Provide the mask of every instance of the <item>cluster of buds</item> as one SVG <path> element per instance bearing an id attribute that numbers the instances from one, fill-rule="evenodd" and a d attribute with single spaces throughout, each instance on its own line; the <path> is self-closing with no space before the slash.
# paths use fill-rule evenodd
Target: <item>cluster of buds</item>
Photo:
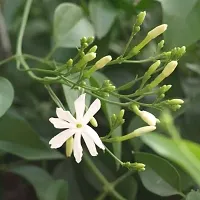
<path id="1" fill-rule="evenodd" d="M 122 166 L 128 168 L 129 170 L 140 171 L 138 172 L 145 171 L 145 164 L 141 163 L 139 163 L 135 162 L 135 163 L 126 162 L 122 164 Z"/>
<path id="2" fill-rule="evenodd" d="M 167 100 L 160 103 L 159 106 L 161 106 L 163 108 L 168 108 L 174 111 L 176 111 L 181 108 L 181 105 L 185 102 L 181 99 L 170 99 L 172 100 Z"/>
<path id="3" fill-rule="evenodd" d="M 84 37 L 82 38 L 81 38 L 80 42 L 81 46 L 80 50 L 82 50 L 86 48 L 91 44 L 94 42 L 94 37 L 87 37 L 89 38 Z"/>
<path id="4" fill-rule="evenodd" d="M 114 114 L 111 116 L 111 129 L 113 130 L 120 126 L 121 125 L 125 122 L 125 119 L 123 119 L 124 115 L 125 110 L 124 112 L 123 108 L 119 113 L 118 115 Z"/>

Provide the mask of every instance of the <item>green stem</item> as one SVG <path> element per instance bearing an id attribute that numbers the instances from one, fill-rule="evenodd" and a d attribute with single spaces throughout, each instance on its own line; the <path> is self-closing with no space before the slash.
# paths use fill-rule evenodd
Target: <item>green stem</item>
<path id="1" fill-rule="evenodd" d="M 5 64 L 15 59 L 16 57 L 16 55 L 14 55 L 1 61 L 0 62 L 0 66 Z"/>
<path id="2" fill-rule="evenodd" d="M 60 100 L 54 92 L 49 85 L 45 85 L 45 86 L 49 93 L 52 99 L 56 104 L 56 105 L 64 110 L 65 110 L 65 108 L 61 101 Z"/>
<path id="3" fill-rule="evenodd" d="M 117 161 L 121 164 L 119 165 L 121 165 L 125 164 L 118 158 L 106 147 L 105 146 L 106 151 Z"/>
<path id="4" fill-rule="evenodd" d="M 107 192 L 104 192 L 100 194 L 95 200 L 105 200 L 106 195 L 107 197 Z"/>
<path id="5" fill-rule="evenodd" d="M 125 180 L 125 179 L 137 171 L 129 171 L 125 173 L 112 183 L 114 185 L 112 186 L 116 186 L 121 182 Z"/>
<path id="6" fill-rule="evenodd" d="M 84 160 L 88 166 L 93 172 L 95 175 L 103 185 L 107 186 L 111 184 L 107 181 L 107 180 L 102 174 L 99 170 L 93 163 L 87 153 L 84 153 Z"/>
<path id="7" fill-rule="evenodd" d="M 84 159 L 89 168 L 90 168 L 99 180 L 104 186 L 104 187 L 106 190 L 105 192 L 107 193 L 108 192 L 114 196 L 117 200 L 127 200 L 123 197 L 116 191 L 115 190 L 112 184 L 107 181 L 107 180 L 102 174 L 99 170 L 93 163 L 87 154 L 86 152 L 84 155 Z"/>
<path id="8" fill-rule="evenodd" d="M 49 60 L 55 52 L 57 50 L 57 46 L 55 45 L 48 54 L 45 58 L 45 60 Z"/>
<path id="9" fill-rule="evenodd" d="M 22 54 L 22 43 L 25 30 L 26 25 L 27 23 L 28 17 L 33 0 L 27 0 L 26 3 L 24 11 L 21 25 L 18 37 L 17 44 L 16 56 L 17 66 L 18 70 L 20 68 L 20 64 L 22 64 L 24 68 L 24 69 L 29 70 L 29 66 L 28 65 L 24 59 L 23 55 Z M 32 71 L 28 71 L 29 76 L 38 81 L 42 81 L 42 78 L 37 77 Z"/>

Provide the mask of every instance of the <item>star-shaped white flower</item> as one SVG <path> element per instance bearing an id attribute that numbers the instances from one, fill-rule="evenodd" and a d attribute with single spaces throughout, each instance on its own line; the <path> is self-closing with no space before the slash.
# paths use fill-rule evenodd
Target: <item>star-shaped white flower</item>
<path id="1" fill-rule="evenodd" d="M 97 99 L 92 103 L 84 115 L 85 109 L 85 94 L 83 94 L 74 102 L 76 114 L 76 118 L 75 119 L 69 111 L 65 111 L 61 108 L 57 108 L 56 111 L 58 118 L 50 118 L 49 121 L 53 124 L 55 128 L 62 129 L 66 129 L 51 139 L 49 143 L 51 146 L 51 148 L 58 148 L 62 146 L 70 137 L 74 136 L 73 151 L 74 156 L 77 163 L 79 163 L 82 159 L 83 153 L 83 149 L 81 143 L 81 137 L 83 137 L 83 141 L 84 140 L 89 151 L 92 156 L 97 156 L 98 153 L 96 149 L 96 145 L 100 148 L 104 150 L 105 148 L 100 138 L 96 132 L 96 131 L 91 128 L 91 127 L 87 125 L 93 116 L 97 113 L 101 106 L 101 103 L 99 99 Z"/>

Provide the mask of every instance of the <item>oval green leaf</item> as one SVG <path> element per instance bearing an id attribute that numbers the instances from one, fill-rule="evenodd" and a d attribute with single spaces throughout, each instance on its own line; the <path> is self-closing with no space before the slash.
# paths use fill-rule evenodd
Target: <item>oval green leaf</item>
<path id="1" fill-rule="evenodd" d="M 158 195 L 163 196 L 169 196 L 177 194 L 179 194 L 181 190 L 180 189 L 180 177 L 176 168 L 172 165 L 166 160 L 162 158 L 152 154 L 144 153 L 136 153 L 135 156 L 137 162 L 140 162 L 145 164 L 147 169 L 143 172 L 139 173 L 139 175 L 141 179 L 144 186 L 150 191 Z"/>
<path id="2" fill-rule="evenodd" d="M 29 124 L 24 121 L 23 119 L 17 118 L 14 116 L 6 114 L 0 120 L 0 150 L 5 152 L 10 153 L 25 159 L 29 160 L 60 159 L 65 158 L 62 154 L 55 150 L 50 149 L 49 145 L 47 144 L 39 138 L 38 134 L 31 128 Z"/>
<path id="3" fill-rule="evenodd" d="M 81 7 L 78 6 L 72 3 L 62 3 L 56 8 L 54 16 L 54 39 L 56 47 L 76 47 L 80 45 L 80 39 L 85 36 L 85 37 L 89 37 L 94 35 L 93 27 L 85 16 L 81 8 Z"/>
<path id="4" fill-rule="evenodd" d="M 118 10 L 111 5 L 108 1 L 95 0 L 91 0 L 93 1 L 90 1 L 89 6 L 90 16 L 94 26 L 96 35 L 100 39 L 106 35 L 110 29 L 113 24 L 118 13 Z"/>
<path id="5" fill-rule="evenodd" d="M 0 77 L 0 117 L 4 115 L 7 110 L 8 110 L 12 103 L 14 98 L 14 90 L 10 82 L 6 79 L 2 77 Z"/>

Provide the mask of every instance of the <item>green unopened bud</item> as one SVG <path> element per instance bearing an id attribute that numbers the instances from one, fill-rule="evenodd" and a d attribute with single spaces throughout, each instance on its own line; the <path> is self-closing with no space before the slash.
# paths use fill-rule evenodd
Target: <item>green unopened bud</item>
<path id="1" fill-rule="evenodd" d="M 108 56 L 106 56 L 97 61 L 95 64 L 96 69 L 101 69 L 102 68 L 112 60 L 112 58 L 109 54 Z"/>
<path id="2" fill-rule="evenodd" d="M 102 94 L 104 98 L 105 98 L 109 97 L 109 93 L 105 92 L 102 93 Z"/>
<path id="3" fill-rule="evenodd" d="M 147 72 L 148 75 L 152 75 L 160 65 L 161 63 L 159 59 L 158 61 L 157 61 L 149 67 L 148 71 Z"/>
<path id="4" fill-rule="evenodd" d="M 98 124 L 95 118 L 93 116 L 91 120 L 90 121 L 90 123 L 95 127 L 99 126 L 98 125 Z"/>
<path id="5" fill-rule="evenodd" d="M 108 87 L 107 86 L 106 91 L 111 92 L 115 90 L 117 88 L 113 85 L 112 85 Z"/>
<path id="6" fill-rule="evenodd" d="M 166 31 L 167 27 L 167 24 L 163 24 L 161 25 L 156 27 L 152 30 L 148 32 L 147 36 L 149 39 L 150 40 L 151 40 L 157 37 Z"/>
<path id="7" fill-rule="evenodd" d="M 87 40 L 88 45 L 89 44 L 93 43 L 95 38 L 92 36 L 93 37 L 88 37 Z"/>
<path id="8" fill-rule="evenodd" d="M 95 53 L 98 47 L 96 45 L 91 48 L 89 48 L 91 49 L 87 52 L 90 53 L 94 52 Z"/>
<path id="9" fill-rule="evenodd" d="M 162 85 L 164 86 L 160 87 L 159 92 L 161 94 L 165 93 L 173 86 L 171 85 Z"/>
<path id="10" fill-rule="evenodd" d="M 88 43 L 83 43 L 82 46 L 82 48 L 87 48 L 88 47 Z"/>
<path id="11" fill-rule="evenodd" d="M 160 51 L 164 46 L 165 41 L 163 40 L 161 40 L 158 44 L 157 49 L 158 47 L 158 51 Z"/>
<path id="12" fill-rule="evenodd" d="M 71 156 L 73 149 L 73 137 L 70 137 L 66 142 L 66 155 L 67 157 L 71 157 Z"/>
<path id="13" fill-rule="evenodd" d="M 140 27 L 138 26 L 134 26 L 133 29 L 132 34 L 134 35 L 140 31 Z"/>
<path id="14" fill-rule="evenodd" d="M 137 26 L 141 26 L 145 18 L 146 14 L 145 10 L 144 12 L 140 12 L 137 16 L 135 25 Z"/>
<path id="15" fill-rule="evenodd" d="M 128 168 L 129 170 L 144 171 L 145 171 L 145 164 L 141 163 L 136 163 L 138 162 L 133 163 L 128 162 L 124 163 L 123 162 L 122 166 Z"/>
<path id="16" fill-rule="evenodd" d="M 125 111 L 123 108 L 121 111 L 120 109 L 119 118 L 121 118 L 122 119 L 124 115 Z"/>
<path id="17" fill-rule="evenodd" d="M 114 113 L 111 117 L 111 124 L 114 125 L 117 119 L 116 113 L 115 115 Z"/>
<path id="18" fill-rule="evenodd" d="M 166 78 L 167 77 L 174 71 L 178 64 L 178 62 L 176 61 L 170 61 L 172 62 L 168 63 L 164 69 L 161 74 Z"/>
<path id="19" fill-rule="evenodd" d="M 87 39 L 88 38 L 85 37 L 81 38 L 80 42 L 81 40 L 81 45 L 84 45 L 82 44 L 87 43 Z"/>
<path id="20" fill-rule="evenodd" d="M 73 65 L 73 59 L 69 59 L 66 64 L 69 68 L 70 67 Z"/>
<path id="21" fill-rule="evenodd" d="M 185 102 L 181 99 L 174 99 L 166 101 L 170 104 L 183 104 Z"/>

